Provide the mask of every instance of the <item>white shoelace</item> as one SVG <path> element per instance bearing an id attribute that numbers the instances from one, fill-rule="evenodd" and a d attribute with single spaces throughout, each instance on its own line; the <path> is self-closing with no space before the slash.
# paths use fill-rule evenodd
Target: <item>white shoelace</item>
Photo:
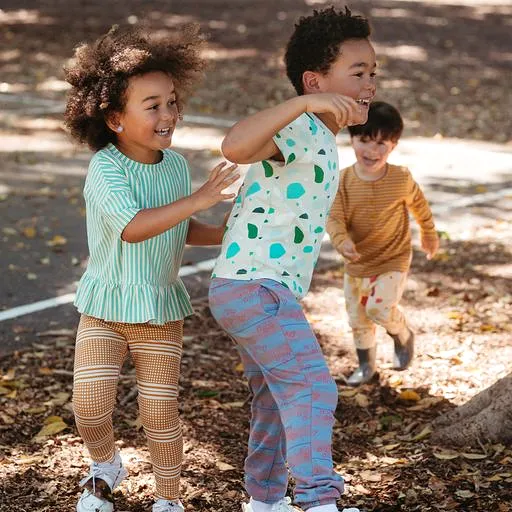
<path id="1" fill-rule="evenodd" d="M 296 508 L 295 510 L 291 505 L 291 498 L 289 497 L 285 497 L 277 503 L 273 504 L 272 508 L 271 509 L 272 512 L 296 512 Z"/>
<path id="2" fill-rule="evenodd" d="M 158 500 L 153 507 L 153 512 L 182 512 L 183 510 L 182 506 L 179 503 L 166 500 Z"/>
<path id="3" fill-rule="evenodd" d="M 93 462 L 90 469 L 90 473 L 80 481 L 79 485 L 84 486 L 92 477 L 93 494 L 96 494 L 96 478 L 99 478 L 105 481 L 109 487 L 112 492 L 117 483 L 117 480 L 121 471 L 121 465 L 114 463 L 99 463 Z M 106 475 L 110 480 L 104 480 Z"/>

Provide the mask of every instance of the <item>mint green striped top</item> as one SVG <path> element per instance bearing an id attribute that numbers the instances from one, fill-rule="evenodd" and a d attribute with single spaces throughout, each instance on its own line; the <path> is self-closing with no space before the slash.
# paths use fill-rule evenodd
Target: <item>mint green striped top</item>
<path id="1" fill-rule="evenodd" d="M 188 220 L 157 236 L 139 243 L 124 242 L 120 236 L 126 226 L 141 209 L 159 207 L 173 202 L 191 193 L 191 181 L 186 158 L 171 150 L 164 150 L 161 162 L 154 164 L 143 164 L 129 159 L 111 143 L 92 157 L 85 183 L 84 194 L 86 204 L 87 234 L 90 255 L 87 268 L 79 283 L 75 304 L 81 313 L 108 321 L 159 324 L 182 319 L 193 312 L 188 294 L 178 274 L 183 255 L 188 227 Z"/>

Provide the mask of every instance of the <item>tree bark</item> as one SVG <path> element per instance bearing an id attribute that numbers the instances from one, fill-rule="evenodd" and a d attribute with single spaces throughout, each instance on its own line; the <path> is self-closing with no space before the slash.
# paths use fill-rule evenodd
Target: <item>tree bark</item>
<path id="1" fill-rule="evenodd" d="M 508 444 L 512 442 L 512 373 L 511 373 L 480 393 L 464 404 L 436 419 L 433 424 L 435 430 L 432 436 L 432 442 L 453 446 L 477 446 L 482 443 L 488 442 Z"/>

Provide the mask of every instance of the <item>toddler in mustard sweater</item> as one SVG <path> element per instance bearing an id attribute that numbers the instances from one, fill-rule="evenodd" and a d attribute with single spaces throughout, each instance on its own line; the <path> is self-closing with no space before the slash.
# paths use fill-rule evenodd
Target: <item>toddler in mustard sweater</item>
<path id="1" fill-rule="evenodd" d="M 429 205 L 422 191 L 406 167 L 389 164 L 387 159 L 397 144 L 403 129 L 403 121 L 397 109 L 384 102 L 373 102 L 370 107 L 367 124 L 348 127 L 357 162 L 341 172 L 339 186 L 328 220 L 327 229 L 333 245 L 345 260 L 344 292 L 347 312 L 360 365 L 348 379 L 350 385 L 356 386 L 370 381 L 376 373 L 376 324 L 383 326 L 394 341 L 394 369 L 404 370 L 410 365 L 414 351 L 414 335 L 399 305 L 405 286 L 412 256 L 409 211 L 413 214 L 421 230 L 421 247 L 429 259 L 435 255 L 440 244 Z"/>

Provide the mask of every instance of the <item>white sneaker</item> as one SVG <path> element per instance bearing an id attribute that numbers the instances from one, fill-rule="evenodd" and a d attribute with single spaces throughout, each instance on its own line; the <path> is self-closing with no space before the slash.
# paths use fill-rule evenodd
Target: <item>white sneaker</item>
<path id="1" fill-rule="evenodd" d="M 287 497 L 283 497 L 279 502 L 273 504 L 271 508 L 271 512 L 299 512 L 299 510 L 291 505 L 291 498 Z M 247 503 L 242 503 L 242 512 L 254 512 L 251 502 Z"/>
<path id="2" fill-rule="evenodd" d="M 158 499 L 155 503 L 152 508 L 152 512 L 186 512 L 180 500 L 174 501 L 166 500 L 162 499 Z"/>
<path id="3" fill-rule="evenodd" d="M 92 463 L 89 475 L 80 481 L 80 486 L 85 487 L 76 507 L 77 512 L 113 512 L 114 509 L 113 504 L 112 492 L 128 474 L 122 463 L 119 453 L 116 454 L 113 462 Z"/>
<path id="4" fill-rule="evenodd" d="M 341 511 L 344 512 L 360 512 L 360 509 L 353 507 L 349 508 L 345 508 Z"/>

